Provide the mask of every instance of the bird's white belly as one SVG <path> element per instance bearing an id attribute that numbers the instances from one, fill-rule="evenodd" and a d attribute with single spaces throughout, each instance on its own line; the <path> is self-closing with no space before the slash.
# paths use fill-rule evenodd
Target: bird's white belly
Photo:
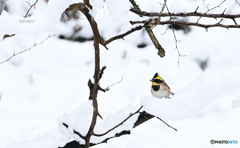
<path id="1" fill-rule="evenodd" d="M 170 96 L 170 92 L 169 94 L 168 92 L 163 90 L 162 88 L 161 90 L 161 86 L 159 91 L 154 91 L 152 88 L 151 91 L 152 95 L 155 97 L 161 98 L 166 97 L 166 98 Z"/>

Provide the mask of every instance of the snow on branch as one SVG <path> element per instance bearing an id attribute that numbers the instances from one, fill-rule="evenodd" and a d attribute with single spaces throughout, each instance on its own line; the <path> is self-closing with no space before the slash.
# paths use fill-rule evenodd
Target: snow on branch
<path id="1" fill-rule="evenodd" d="M 66 13 L 73 10 L 78 10 L 84 14 L 88 21 L 94 36 L 94 45 L 93 43 L 95 60 L 94 80 L 93 84 L 90 79 L 88 83 L 90 91 L 89 97 L 91 102 L 86 107 L 90 108 L 92 115 L 91 121 L 89 121 L 89 116 L 79 117 L 77 119 L 69 117 L 70 118 L 64 120 L 59 123 L 61 130 L 68 136 L 73 136 L 76 140 L 80 142 L 79 147 L 83 147 L 87 148 L 94 145 L 101 143 L 107 142 L 110 138 L 118 137 L 122 135 L 129 134 L 132 129 L 149 120 L 155 117 L 174 130 L 177 131 L 177 129 L 171 126 L 159 117 L 165 117 L 161 114 L 159 114 L 159 110 L 153 110 L 153 107 L 149 106 L 149 99 L 142 99 L 142 106 L 136 110 L 131 107 L 123 109 L 114 115 L 110 115 L 103 120 L 99 123 L 97 123 L 97 117 L 102 118 L 99 112 L 98 107 L 98 99 L 97 101 L 98 91 L 100 90 L 105 91 L 99 86 L 99 82 L 102 77 L 103 71 L 107 68 L 103 66 L 100 71 L 100 54 L 99 43 L 107 49 L 108 49 L 106 45 L 110 43 L 115 40 L 123 38 L 138 30 L 145 29 L 153 43 L 158 52 L 159 57 L 165 57 L 165 50 L 158 41 L 154 34 L 153 29 L 156 25 L 165 25 L 167 24 L 171 26 L 175 24 L 187 26 L 193 26 L 202 27 L 206 29 L 213 27 L 232 28 L 240 28 L 240 26 L 236 24 L 235 18 L 239 18 L 240 14 L 236 14 L 232 15 L 228 14 L 224 14 L 226 9 L 220 14 L 209 14 L 208 12 L 221 6 L 225 1 L 223 1 L 218 5 L 212 8 L 211 9 L 207 8 L 205 13 L 197 13 L 198 7 L 194 12 L 186 13 L 172 13 L 169 11 L 165 0 L 164 7 L 166 7 L 169 13 L 163 13 L 163 9 L 160 13 L 156 13 L 141 11 L 140 7 L 136 3 L 134 0 L 129 0 L 133 7 L 128 10 L 140 16 L 141 17 L 146 16 L 151 17 L 150 19 L 139 21 L 130 21 L 131 25 L 138 24 L 142 24 L 122 34 L 113 37 L 105 41 L 100 34 L 97 23 L 93 17 L 90 12 L 89 1 L 87 0 L 83 3 L 76 3 L 69 6 L 64 12 Z M 201 24 L 197 22 L 202 18 L 223 18 L 221 20 L 213 24 Z M 181 17 L 193 17 L 191 16 L 199 17 L 196 22 L 185 22 L 174 20 L 173 19 L 174 16 Z M 231 19 L 234 21 L 235 25 L 226 25 L 221 23 L 223 19 Z M 188 109 L 185 109 L 186 114 L 185 117 L 193 115 L 194 113 L 189 111 Z M 169 17 L 170 19 L 166 21 L 161 21 L 160 17 Z M 177 48 L 177 40 L 174 30 L 173 32 Z M 143 108 L 148 112 L 140 111 Z M 158 99 L 155 104 L 160 101 Z M 128 112 L 132 112 L 130 116 Z M 155 102 L 154 97 L 152 102 Z M 180 118 L 179 116 L 174 118 Z M 84 112 L 82 112 L 79 115 L 80 115 Z M 180 56 L 180 52 L 178 51 Z"/>
<path id="2" fill-rule="evenodd" d="M 100 134 L 93 133 L 93 135 L 98 137 L 103 136 L 107 134 L 115 129 L 123 124 L 130 118 L 136 114 L 139 113 L 142 108 L 142 106 L 135 112 L 130 114 L 128 117 L 118 124 L 104 133 Z"/>
<path id="3" fill-rule="evenodd" d="M 177 131 L 177 129 L 171 126 L 159 117 L 152 115 L 144 111 L 140 111 L 143 107 L 141 106 L 138 110 L 134 112 L 134 108 L 130 106 L 128 106 L 123 108 L 119 111 L 113 114 L 107 116 L 106 119 L 96 125 L 96 131 L 98 132 L 106 130 L 104 129 L 108 129 L 107 131 L 101 134 L 96 134 L 94 133 L 91 139 L 91 141 L 89 145 L 92 146 L 97 145 L 103 143 L 107 143 L 107 141 L 113 138 L 131 134 L 131 129 L 135 128 L 153 118 L 156 118 L 161 121 L 169 127 L 176 131 Z M 85 122 L 78 121 L 78 120 L 82 118 L 80 115 L 76 116 L 78 114 L 70 114 L 68 118 L 65 114 L 65 116 L 61 117 L 59 123 L 59 127 L 64 126 L 69 130 L 64 129 L 60 128 L 60 131 L 66 135 L 70 138 L 74 137 L 74 134 L 80 137 L 78 138 L 75 137 L 76 141 L 74 141 L 70 142 L 63 147 L 61 148 L 66 148 L 72 144 L 75 143 L 75 145 L 73 148 L 77 146 L 80 148 L 84 148 L 85 144 L 80 140 L 86 138 L 78 131 L 73 129 L 80 129 L 83 133 L 83 128 L 82 130 L 79 126 L 81 123 L 82 127 L 87 127 L 88 126 L 82 124 Z M 83 109 L 79 109 L 85 106 L 85 108 L 89 107 L 90 103 L 85 103 L 87 104 L 82 105 L 78 110 L 79 113 L 83 111 Z M 74 121 L 71 117 L 72 116 L 77 119 L 75 123 L 74 123 L 70 121 Z M 124 119 L 124 117 L 129 113 L 128 117 Z M 67 124 L 69 121 L 70 122 L 71 126 Z M 130 115 L 129 112 L 133 112 L 134 113 L 130 113 Z M 62 123 L 62 122 L 66 122 L 66 123 Z M 120 122 L 118 121 L 123 120 Z M 109 127 L 114 126 L 111 128 Z"/>
<path id="4" fill-rule="evenodd" d="M 93 133 L 91 138 L 90 145 L 99 143 L 103 143 L 107 141 L 109 139 L 116 136 L 120 136 L 129 133 L 138 119 L 140 111 L 142 108 L 141 106 L 136 112 L 136 109 L 130 105 L 123 108 L 119 111 L 113 114 L 108 115 L 104 120 L 99 123 L 95 125 L 95 129 Z M 68 115 L 64 115 L 58 120 L 59 126 L 60 131 L 66 135 L 70 138 L 74 138 L 82 144 L 87 145 L 83 143 L 88 139 L 88 134 L 87 130 L 89 126 L 90 123 L 89 118 L 91 111 L 92 100 L 89 101 L 83 104 L 75 111 L 72 114 Z M 103 134 L 97 134 L 94 132 L 101 133 Z M 128 115 L 127 117 L 126 119 L 126 115 Z M 78 137 L 74 136 L 77 135 Z M 65 128 L 62 127 L 64 126 Z M 130 131 L 128 132 L 125 131 Z"/>

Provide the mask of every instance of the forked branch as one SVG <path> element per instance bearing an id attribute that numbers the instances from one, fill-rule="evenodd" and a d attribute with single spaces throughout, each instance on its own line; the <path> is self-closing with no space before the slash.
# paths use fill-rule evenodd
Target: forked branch
<path id="1" fill-rule="evenodd" d="M 33 6 L 35 8 L 36 3 L 37 5 L 38 0 L 36 0 L 34 4 L 31 5 L 28 1 L 26 1 L 30 7 L 27 12 L 25 16 L 23 17 L 26 18 L 27 17 L 29 12 L 32 8 Z"/>
<path id="2" fill-rule="evenodd" d="M 137 120 L 134 124 L 133 128 L 135 128 L 144 123 L 153 118 L 155 118 L 155 116 L 148 113 L 144 111 L 140 112 L 139 110 L 139 115 Z M 131 134 L 131 131 L 127 131 L 125 130 L 121 132 L 116 134 L 112 137 L 106 139 L 96 144 L 97 143 L 91 143 L 88 145 L 92 146 L 103 143 L 107 143 L 107 141 L 111 139 L 116 137 L 120 137 L 124 135 L 128 135 Z M 85 145 L 81 144 L 79 144 L 79 143 L 75 141 L 72 141 L 70 142 L 66 145 L 63 147 L 61 148 L 70 148 L 68 147 L 75 148 L 85 148 Z M 161 121 L 170 128 L 171 128 L 176 131 L 177 131 L 177 129 L 171 126 L 163 120 L 160 118 L 156 117 L 157 119 Z M 73 130 L 75 134 L 77 134 L 78 135 L 76 131 Z M 64 126 L 66 127 L 65 124 Z"/>
<path id="3" fill-rule="evenodd" d="M 132 113 L 125 119 L 120 123 L 107 131 L 105 133 L 101 134 L 99 134 L 93 133 L 93 135 L 98 137 L 103 136 L 107 134 L 115 129 L 121 125 L 125 122 L 130 118 L 136 114 L 139 113 L 143 106 L 141 106 L 136 112 Z"/>

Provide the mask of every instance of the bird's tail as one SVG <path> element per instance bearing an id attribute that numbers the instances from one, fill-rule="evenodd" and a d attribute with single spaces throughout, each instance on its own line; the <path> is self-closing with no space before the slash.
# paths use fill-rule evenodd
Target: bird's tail
<path id="1" fill-rule="evenodd" d="M 176 93 L 171 92 L 171 95 L 174 95 Z"/>

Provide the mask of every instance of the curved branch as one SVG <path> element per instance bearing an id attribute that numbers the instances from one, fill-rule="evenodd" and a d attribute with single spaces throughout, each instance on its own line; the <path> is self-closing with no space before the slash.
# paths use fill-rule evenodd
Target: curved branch
<path id="1" fill-rule="evenodd" d="M 151 119 L 155 117 L 155 116 L 148 113 L 144 111 L 140 112 L 139 111 L 140 115 L 138 117 L 137 121 L 134 123 L 134 127 L 132 128 L 135 128 Z M 123 131 L 121 132 L 116 134 L 112 137 L 106 139 L 96 144 L 97 143 L 90 143 L 89 146 L 92 146 L 97 145 L 103 143 L 107 143 L 107 141 L 111 139 L 116 137 L 120 137 L 124 135 L 128 135 L 131 134 L 131 131 Z M 76 141 L 72 141 L 68 143 L 63 147 L 61 148 L 85 148 L 85 145 L 84 144 L 80 144 Z M 160 118 L 156 117 L 158 119 L 168 126 L 169 127 L 175 130 L 176 132 L 177 130 L 177 129 L 171 126 L 164 121 Z"/>
<path id="2" fill-rule="evenodd" d="M 121 125 L 134 115 L 138 113 L 139 113 L 139 112 L 143 107 L 142 105 L 136 112 L 132 113 L 125 119 L 120 123 L 107 131 L 105 133 L 101 134 L 99 134 L 93 133 L 93 135 L 98 137 L 103 136 L 107 134 L 115 129 Z"/>

